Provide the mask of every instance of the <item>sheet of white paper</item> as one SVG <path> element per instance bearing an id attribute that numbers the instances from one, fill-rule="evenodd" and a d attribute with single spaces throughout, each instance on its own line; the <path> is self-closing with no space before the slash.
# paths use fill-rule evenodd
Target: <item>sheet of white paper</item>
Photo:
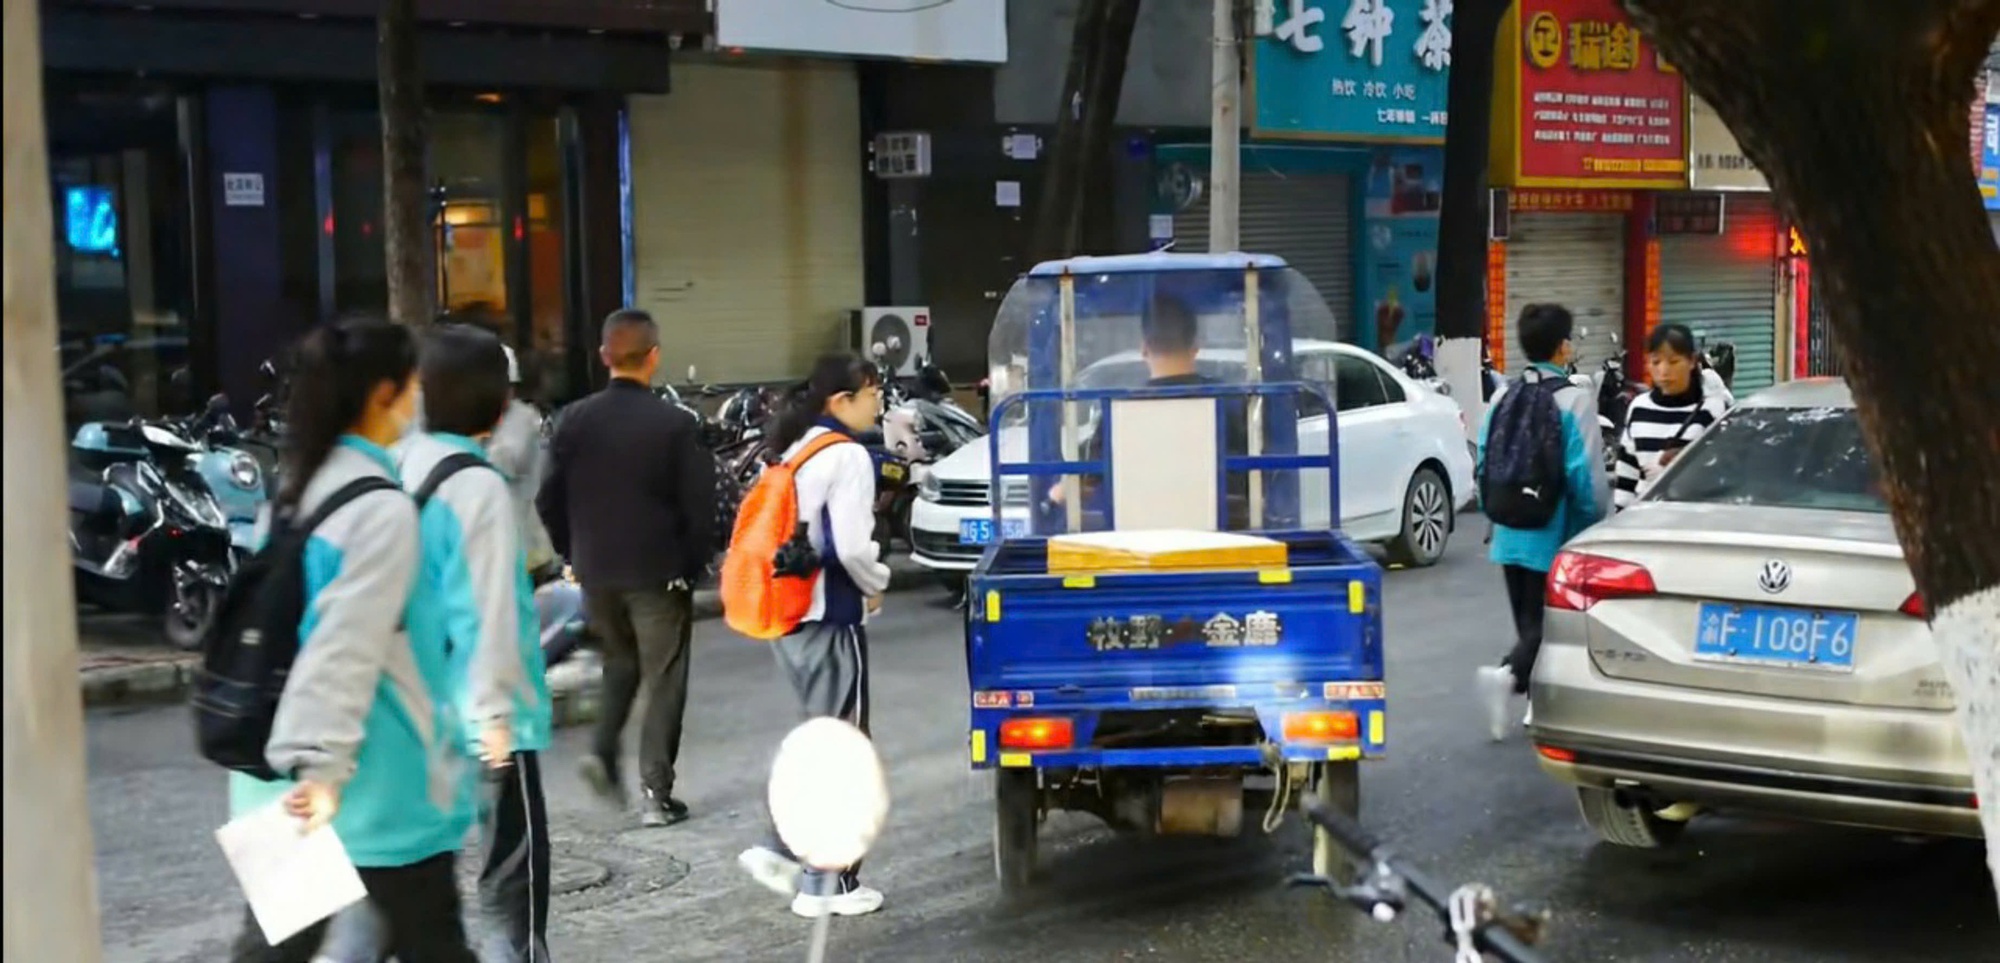
<path id="1" fill-rule="evenodd" d="M 1022 202 L 1022 187 L 1019 181 L 997 181 L 995 187 L 995 198 L 996 206 L 1006 208 L 1020 207 Z"/>
<path id="2" fill-rule="evenodd" d="M 273 946 L 365 897 L 365 888 L 341 841 L 330 826 L 302 835 L 300 821 L 286 812 L 282 800 L 238 817 L 216 831 L 216 837 L 268 942 Z"/>

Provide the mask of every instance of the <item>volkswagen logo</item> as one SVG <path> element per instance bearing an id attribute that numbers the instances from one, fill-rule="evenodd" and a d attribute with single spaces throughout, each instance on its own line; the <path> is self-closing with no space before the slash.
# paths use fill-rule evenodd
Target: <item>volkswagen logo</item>
<path id="1" fill-rule="evenodd" d="M 1759 573 L 1757 581 L 1760 588 L 1768 594 L 1780 594 L 1789 587 L 1792 577 L 1792 571 L 1787 563 L 1778 559 L 1771 559 L 1764 563 Z"/>

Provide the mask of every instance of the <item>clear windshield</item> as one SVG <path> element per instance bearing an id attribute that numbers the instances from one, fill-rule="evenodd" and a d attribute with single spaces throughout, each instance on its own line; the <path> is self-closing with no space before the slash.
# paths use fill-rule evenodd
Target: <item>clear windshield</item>
<path id="1" fill-rule="evenodd" d="M 1051 363 L 1036 371 L 1030 362 L 1032 337 L 1056 338 L 1060 320 L 1060 279 L 1054 276 L 1026 276 L 1017 281 L 1001 305 L 989 341 L 989 375 L 994 403 L 1020 390 L 1059 388 L 1065 368 L 1077 387 L 1139 387 L 1156 376 L 1144 353 L 1145 334 L 1169 314 L 1182 311 L 1193 317 L 1198 361 L 1194 374 L 1213 381 L 1242 382 L 1246 375 L 1245 270 L 1175 267 L 1075 274 L 1073 354 L 1066 365 Z M 1258 310 L 1263 321 L 1281 317 L 1296 352 L 1339 340 L 1334 316 L 1310 281 L 1291 267 L 1258 270 Z M 1295 367 L 1289 374 L 1265 371 L 1261 381 L 1311 379 L 1314 372 Z M 1173 265 L 1185 255 L 1157 255 L 1162 264 Z"/>
<path id="2" fill-rule="evenodd" d="M 1810 408 L 1746 408 L 1736 410 L 1702 436 L 1648 495 L 1651 500 L 1871 512 L 1887 512 L 1873 461 L 1865 445 L 1855 409 L 1843 407 Z"/>

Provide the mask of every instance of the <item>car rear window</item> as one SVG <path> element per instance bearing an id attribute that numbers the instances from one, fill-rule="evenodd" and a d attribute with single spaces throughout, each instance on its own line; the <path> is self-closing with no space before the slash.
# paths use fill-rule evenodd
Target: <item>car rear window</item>
<path id="1" fill-rule="evenodd" d="M 1842 407 L 1790 408 L 1738 408 L 1701 437 L 1646 496 L 1654 500 L 1874 512 L 1887 512 L 1872 457 L 1864 444 L 1856 410 Z"/>

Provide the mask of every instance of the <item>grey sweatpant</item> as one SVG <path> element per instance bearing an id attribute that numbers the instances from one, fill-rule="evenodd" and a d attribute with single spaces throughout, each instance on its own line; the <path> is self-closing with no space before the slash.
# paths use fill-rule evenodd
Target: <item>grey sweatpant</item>
<path id="1" fill-rule="evenodd" d="M 869 733 L 868 668 L 867 637 L 862 626 L 805 623 L 792 634 L 776 640 L 772 645 L 782 678 L 792 687 L 800 707 L 802 719 L 829 716 L 847 721 L 865 733 Z M 851 890 L 858 886 L 858 864 L 837 875 L 806 869 L 802 888 L 804 892 L 823 896 Z M 772 849 L 793 858 L 773 827 L 770 833 Z"/>

